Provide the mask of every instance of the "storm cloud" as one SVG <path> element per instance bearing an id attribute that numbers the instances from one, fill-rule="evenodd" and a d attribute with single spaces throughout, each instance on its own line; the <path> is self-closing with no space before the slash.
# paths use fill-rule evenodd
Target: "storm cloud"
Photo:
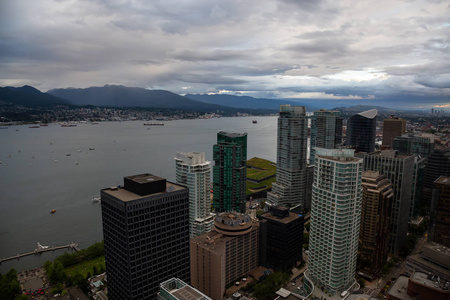
<path id="1" fill-rule="evenodd" d="M 376 1 L 238 0 L 223 1 L 215 0 L 158 0 L 154 1 L 130 0 L 2 0 L 0 4 L 0 86 L 11 86 L 31 85 L 43 91 L 55 88 L 100 86 L 112 84 L 168 90 L 177 93 L 222 93 L 284 99 L 343 99 L 369 101 L 374 104 L 386 103 L 392 107 L 402 107 L 404 100 L 418 108 L 450 104 L 450 6 L 447 1 L 396 1 L 380 0 Z"/>

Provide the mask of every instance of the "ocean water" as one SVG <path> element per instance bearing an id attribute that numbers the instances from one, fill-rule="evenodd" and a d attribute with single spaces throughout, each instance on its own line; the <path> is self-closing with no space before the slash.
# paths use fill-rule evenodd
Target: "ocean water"
<path id="1" fill-rule="evenodd" d="M 212 160 L 212 149 L 218 130 L 248 132 L 248 142 L 247 158 L 258 157 L 276 161 L 277 117 L 238 117 L 226 118 L 167 121 L 164 126 L 143 126 L 143 121 L 111 122 L 101 122 L 97 125 L 79 124 L 75 127 L 62 127 L 58 124 L 51 124 L 47 127 L 31 128 L 27 125 L 15 126 L 0 130 L 0 257 L 7 257 L 20 253 L 34 251 L 39 241 L 42 245 L 59 246 L 73 242 L 84 248 L 102 239 L 101 209 L 100 204 L 91 202 L 93 197 L 99 197 L 102 188 L 123 184 L 123 177 L 147 172 L 164 177 L 170 181 L 175 181 L 175 165 L 174 158 L 176 151 L 190 152 L 195 151 L 205 152 L 207 160 Z M 0 272 L 5 273 L 12 267 L 19 271 L 40 266 L 46 261 L 64 253 L 64 249 L 1 263 Z M 252 119 L 256 119 L 258 123 L 252 125 Z M 57 211 L 53 214 L 49 213 L 53 209 Z"/>

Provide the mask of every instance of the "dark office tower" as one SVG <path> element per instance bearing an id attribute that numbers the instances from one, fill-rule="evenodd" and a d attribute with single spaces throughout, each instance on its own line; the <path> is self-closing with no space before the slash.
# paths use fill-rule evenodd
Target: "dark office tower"
<path id="1" fill-rule="evenodd" d="M 310 150 L 310 156 L 309 163 L 314 166 L 315 151 L 315 147 L 330 149 L 335 149 L 342 145 L 342 125 L 343 119 L 339 115 L 339 111 L 324 110 L 323 109 L 315 111 L 311 118 L 311 127 Z"/>
<path id="2" fill-rule="evenodd" d="M 386 262 L 389 249 L 389 217 L 391 209 L 393 197 L 393 193 L 392 186 L 388 179 L 377 171 L 365 171 L 362 175 L 362 187 L 363 191 L 361 217 L 359 240 L 359 259 L 361 268 L 368 271 L 372 274 L 380 274 L 381 269 Z"/>
<path id="3" fill-rule="evenodd" d="M 411 195 L 411 202 L 409 215 L 409 219 L 412 220 L 418 216 L 421 205 L 424 175 L 425 173 L 426 161 L 427 159 L 419 156 L 415 156 L 413 177 L 413 181 Z"/>
<path id="4" fill-rule="evenodd" d="M 314 169 L 315 169 L 314 165 L 307 165 L 306 172 L 306 197 L 305 206 L 303 209 L 303 211 L 310 211 L 311 207 L 312 195 L 312 189 L 314 178 Z"/>
<path id="5" fill-rule="evenodd" d="M 393 145 L 393 149 L 398 151 L 400 153 L 398 154 L 417 155 L 422 157 L 426 157 L 430 156 L 434 149 L 434 134 L 402 134 L 404 135 L 394 138 Z"/>
<path id="6" fill-rule="evenodd" d="M 368 170 L 377 171 L 387 176 L 392 185 L 394 193 L 392 208 L 390 215 L 390 230 L 391 234 L 390 238 L 389 247 L 390 253 L 396 253 L 402 244 L 406 240 L 411 202 L 411 193 L 413 189 L 414 172 L 415 156 L 398 155 L 394 150 L 385 150 L 379 151 L 364 155 L 364 171 Z"/>
<path id="7" fill-rule="evenodd" d="M 124 178 L 124 188 L 113 187 L 101 190 L 102 218 L 106 268 L 108 276 L 108 298 L 113 300 L 156 299 L 160 282 L 176 277 L 186 282 L 190 282 L 189 227 L 189 196 L 188 189 L 167 181 L 163 178 L 149 174 L 142 174 Z"/>
<path id="8" fill-rule="evenodd" d="M 259 216 L 259 219 L 267 221 L 267 239 L 266 243 L 267 255 L 267 267 L 278 270 L 285 271 L 290 270 L 297 265 L 297 262 L 302 262 L 303 233 L 304 229 L 304 220 L 303 216 L 290 212 L 288 208 L 277 206 L 270 206 L 268 212 Z"/>
<path id="9" fill-rule="evenodd" d="M 347 126 L 346 145 L 350 146 L 354 148 L 359 152 L 363 152 L 370 153 L 375 150 L 376 128 L 377 110 L 373 109 L 367 111 L 356 114 L 349 118 L 347 122 Z"/>
<path id="10" fill-rule="evenodd" d="M 432 194 L 432 190 L 434 186 L 434 181 L 442 175 L 445 176 L 450 176 L 450 148 L 439 148 L 434 150 L 432 154 L 428 158 L 425 169 L 423 184 L 422 198 L 424 206 L 429 206 L 431 202 Z"/>
<path id="11" fill-rule="evenodd" d="M 233 133 L 220 131 L 217 135 L 217 143 L 213 147 L 213 159 L 215 163 L 213 170 L 213 205 L 216 213 L 234 211 L 245 213 L 246 209 L 246 201 L 245 203 L 246 189 L 247 147 L 247 133 Z"/>
<path id="12" fill-rule="evenodd" d="M 280 115 L 278 119 L 277 146 L 277 170 L 276 181 L 272 185 L 272 191 L 267 193 L 267 204 L 272 205 L 279 205 L 288 207 L 300 204 L 302 209 L 306 209 L 306 175 L 307 137 L 307 120 L 305 107 L 300 106 L 280 105 Z"/>
<path id="13" fill-rule="evenodd" d="M 395 138 L 400 136 L 405 133 L 406 127 L 406 120 L 402 119 L 398 117 L 391 116 L 390 118 L 386 119 L 383 120 L 383 130 L 382 145 L 386 147 L 392 147 L 393 145 L 393 141 Z"/>
<path id="14" fill-rule="evenodd" d="M 440 176 L 434 183 L 433 195 L 432 198 L 430 227 L 429 234 L 429 240 L 440 244 L 447 247 L 450 247 L 450 177 Z"/>

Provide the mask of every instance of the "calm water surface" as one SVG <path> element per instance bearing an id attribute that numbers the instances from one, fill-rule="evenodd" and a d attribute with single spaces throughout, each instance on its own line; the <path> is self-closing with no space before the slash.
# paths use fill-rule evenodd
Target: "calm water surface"
<path id="1" fill-rule="evenodd" d="M 174 158 L 176 151 L 204 151 L 208 160 L 212 160 L 212 149 L 218 130 L 243 131 L 248 133 L 248 158 L 259 157 L 276 161 L 276 141 L 277 117 L 251 117 L 196 120 L 182 120 L 165 122 L 165 126 L 143 126 L 143 122 L 104 122 L 97 125 L 80 124 L 76 127 L 65 127 L 55 124 L 35 129 L 24 126 L 11 126 L 7 129 L 0 130 L 0 258 L 35 250 L 39 241 L 42 245 L 57 246 L 73 242 L 78 243 L 80 248 L 84 248 L 102 239 L 101 209 L 99 204 L 91 202 L 92 197 L 99 197 L 100 189 L 124 183 L 123 177 L 147 172 L 164 177 L 171 181 L 175 181 L 175 167 Z M 14 266 L 18 271 L 43 265 L 45 261 L 64 253 L 64 251 L 55 251 L 3 263 L 0 267 L 0 272 L 4 273 Z M 252 119 L 256 119 L 258 123 L 252 125 Z M 49 214 L 52 209 L 56 210 L 56 214 Z"/>

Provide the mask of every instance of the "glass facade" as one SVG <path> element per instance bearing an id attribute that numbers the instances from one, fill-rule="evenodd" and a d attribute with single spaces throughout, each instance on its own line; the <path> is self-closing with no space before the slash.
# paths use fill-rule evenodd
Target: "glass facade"
<path id="1" fill-rule="evenodd" d="M 347 124 L 346 145 L 353 147 L 359 152 L 363 152 L 370 153 L 375 150 L 376 128 L 377 110 L 375 109 L 356 114 L 348 119 Z"/>
<path id="2" fill-rule="evenodd" d="M 247 167 L 247 133 L 232 133 L 220 131 L 217 135 L 217 143 L 213 147 L 213 159 L 215 163 L 213 170 L 213 206 L 216 213 L 234 211 L 245 213 L 246 209 L 245 206 Z"/>
<path id="3" fill-rule="evenodd" d="M 313 165 L 314 163 L 315 151 L 315 147 L 325 148 L 330 149 L 335 149 L 342 145 L 342 125 L 343 119 L 339 115 L 339 111 L 334 111 L 320 110 L 318 111 L 314 111 L 314 113 L 311 117 L 311 128 L 310 151 L 310 156 L 309 163 Z"/>
<path id="4" fill-rule="evenodd" d="M 280 115 L 278 119 L 277 150 L 277 168 L 276 181 L 272 185 L 272 191 L 267 193 L 267 204 L 272 205 L 279 205 L 289 207 L 300 204 L 304 210 L 308 206 L 306 202 L 306 175 L 307 137 L 307 120 L 305 107 L 285 105 L 280 105 Z"/>

